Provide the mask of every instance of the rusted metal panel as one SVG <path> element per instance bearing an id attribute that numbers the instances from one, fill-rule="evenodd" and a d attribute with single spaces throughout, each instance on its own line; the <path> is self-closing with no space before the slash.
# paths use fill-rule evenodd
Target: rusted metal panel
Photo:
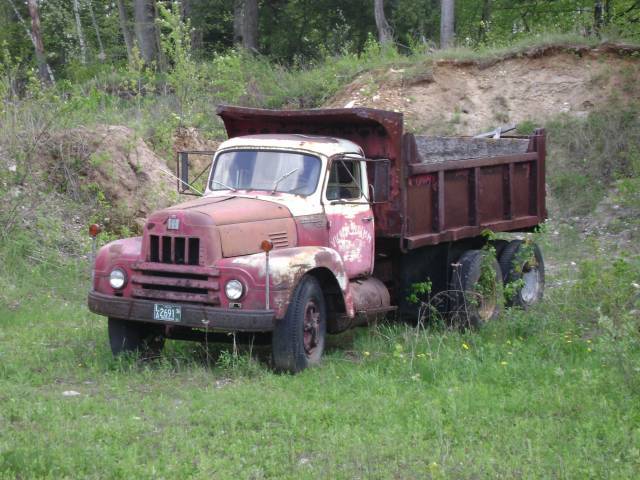
<path id="1" fill-rule="evenodd" d="M 328 245 L 329 239 L 329 225 L 327 217 L 324 212 L 323 213 L 298 216 L 294 218 L 296 226 L 298 241 L 298 246 L 321 246 Z"/>
<path id="2" fill-rule="evenodd" d="M 444 172 L 444 182 L 445 186 L 444 197 L 444 205 L 446 209 L 444 227 L 444 229 L 452 229 L 461 227 L 469 224 L 469 217 L 470 191 L 469 184 L 470 170 L 459 170 L 457 171 Z"/>
<path id="3" fill-rule="evenodd" d="M 219 290 L 219 285 L 217 281 L 212 281 L 186 278 L 176 277 L 163 277 L 147 275 L 136 275 L 131 276 L 131 281 L 136 284 L 140 284 L 160 286 L 168 286 L 172 287 L 213 290 Z"/>
<path id="4" fill-rule="evenodd" d="M 212 304 L 219 304 L 219 295 L 215 293 L 200 294 L 185 292 L 180 292 L 160 290 L 156 290 L 144 288 L 133 288 L 132 293 L 132 297 L 142 298 L 173 301 L 176 302 L 192 302 Z"/>
<path id="5" fill-rule="evenodd" d="M 413 164 L 409 165 L 409 171 L 411 175 L 415 175 L 442 171 L 455 170 L 478 167 L 484 167 L 514 163 L 526 162 L 538 159 L 538 155 L 535 151 L 518 155 L 510 155 L 495 157 L 457 160 L 446 161 L 441 163 L 431 163 Z"/>
<path id="6" fill-rule="evenodd" d="M 350 284 L 353 300 L 356 312 L 364 312 L 374 310 L 390 306 L 390 298 L 389 291 L 381 281 L 375 278 L 371 277 L 366 279 L 352 281 Z"/>
<path id="7" fill-rule="evenodd" d="M 498 232 L 502 232 L 517 231 L 525 228 L 529 228 L 538 224 L 538 216 L 526 216 L 512 220 L 503 220 L 487 223 L 480 226 L 469 226 L 445 231 L 440 233 L 420 234 L 407 237 L 406 240 L 408 249 L 412 249 L 430 245 L 435 245 L 440 243 L 454 241 L 466 238 L 480 236 L 485 229 L 489 229 Z"/>
<path id="8" fill-rule="evenodd" d="M 525 163 L 521 163 L 513 165 L 513 171 L 511 183 L 511 187 L 513 194 L 512 200 L 513 214 L 514 218 L 531 215 L 532 211 L 530 203 L 530 181 L 532 170 L 530 161 Z"/>
<path id="9" fill-rule="evenodd" d="M 326 206 L 329 225 L 329 247 L 335 250 L 342 258 L 348 278 L 356 278 L 370 275 L 373 270 L 375 242 L 374 225 L 374 215 L 368 204 L 361 205 L 347 204 L 338 204 Z"/>
<path id="10" fill-rule="evenodd" d="M 277 219 L 230 224 L 217 227 L 219 231 L 223 257 L 232 257 L 257 253 L 261 251 L 260 245 L 263 240 L 271 240 L 274 244 L 274 249 L 292 247 L 297 246 L 296 230 L 295 221 L 291 218 Z"/>
<path id="11" fill-rule="evenodd" d="M 504 215 L 503 170 L 501 165 L 496 166 L 486 167 L 480 169 L 479 183 L 479 216 L 480 224 L 485 224 L 504 219 Z"/>
<path id="12" fill-rule="evenodd" d="M 273 310 L 237 310 L 193 303 L 182 304 L 182 318 L 179 326 L 217 331 L 232 332 L 267 332 L 273 330 L 275 323 L 275 315 Z M 88 306 L 91 311 L 101 315 L 148 323 L 168 324 L 166 322 L 153 320 L 153 313 L 155 301 L 151 300 L 116 297 L 95 292 L 90 292 L 88 299 Z"/>

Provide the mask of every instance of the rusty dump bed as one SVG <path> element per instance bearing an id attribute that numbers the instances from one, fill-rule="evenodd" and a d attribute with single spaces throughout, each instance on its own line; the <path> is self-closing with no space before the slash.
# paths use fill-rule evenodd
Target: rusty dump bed
<path id="1" fill-rule="evenodd" d="M 440 137 L 418 136 L 403 132 L 403 117 L 401 113 L 366 108 L 283 111 L 220 106 L 217 113 L 223 120 L 229 137 L 259 133 L 304 133 L 344 138 L 360 145 L 369 159 L 386 158 L 390 160 L 390 196 L 388 202 L 374 206 L 377 238 L 398 238 L 402 249 L 411 249 L 480 235 L 486 228 L 497 232 L 530 230 L 546 219 L 545 196 L 545 131 L 539 128 L 532 136 L 495 139 L 477 139 L 469 137 Z"/>

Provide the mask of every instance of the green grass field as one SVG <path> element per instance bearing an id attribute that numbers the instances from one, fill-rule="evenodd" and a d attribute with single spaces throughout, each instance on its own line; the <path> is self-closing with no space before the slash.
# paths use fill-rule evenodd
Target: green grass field
<path id="1" fill-rule="evenodd" d="M 640 259 L 631 256 L 612 261 L 586 241 L 581 255 L 576 254 L 577 234 L 565 225 L 562 235 L 544 234 L 542 238 L 550 270 L 545 304 L 530 312 L 508 311 L 501 320 L 477 332 L 460 333 L 436 327 L 420 329 L 402 325 L 379 325 L 332 337 L 323 365 L 296 376 L 272 374 L 267 366 L 268 350 L 256 348 L 169 342 L 161 358 L 147 362 L 137 358 L 113 359 L 108 348 L 105 319 L 90 314 L 85 307 L 87 265 L 82 263 L 53 266 L 43 263 L 8 273 L 13 262 L 6 263 L 2 276 L 16 280 L 4 286 L 0 324 L 0 478 L 564 478 L 635 478 L 640 470 L 640 350 L 638 326 Z"/>

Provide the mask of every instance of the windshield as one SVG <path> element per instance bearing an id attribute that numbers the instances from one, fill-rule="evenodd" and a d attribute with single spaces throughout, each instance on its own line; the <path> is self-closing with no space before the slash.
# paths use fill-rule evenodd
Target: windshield
<path id="1" fill-rule="evenodd" d="M 299 153 L 274 151 L 239 150 L 221 153 L 217 159 L 214 172 L 209 186 L 211 190 L 265 190 L 271 192 L 281 192 L 302 195 L 310 195 L 315 191 L 321 168 L 321 160 L 317 157 Z"/>

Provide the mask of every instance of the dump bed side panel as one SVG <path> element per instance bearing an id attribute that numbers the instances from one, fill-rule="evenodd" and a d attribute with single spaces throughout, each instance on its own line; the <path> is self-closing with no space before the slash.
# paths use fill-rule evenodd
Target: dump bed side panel
<path id="1" fill-rule="evenodd" d="M 525 230 L 536 226 L 546 218 L 544 182 L 545 142 L 545 130 L 538 130 L 530 137 L 519 137 L 496 140 L 480 139 L 421 137 L 417 139 L 411 134 L 406 134 L 404 140 L 405 152 L 413 152 L 407 155 L 406 182 L 407 188 L 403 198 L 406 209 L 403 242 L 405 248 L 410 249 L 480 235 L 483 230 L 488 229 L 499 232 Z"/>
<path id="2" fill-rule="evenodd" d="M 404 228 L 404 246 L 408 249 L 476 236 L 486 229 L 498 232 L 525 230 L 536 226 L 546 218 L 544 191 L 545 131 L 538 130 L 530 137 L 507 138 L 499 140 L 453 138 L 449 139 L 421 137 L 417 139 L 409 133 L 404 136 L 404 151 L 414 153 L 407 155 L 406 190 L 405 200 L 406 212 L 406 222 Z"/>

